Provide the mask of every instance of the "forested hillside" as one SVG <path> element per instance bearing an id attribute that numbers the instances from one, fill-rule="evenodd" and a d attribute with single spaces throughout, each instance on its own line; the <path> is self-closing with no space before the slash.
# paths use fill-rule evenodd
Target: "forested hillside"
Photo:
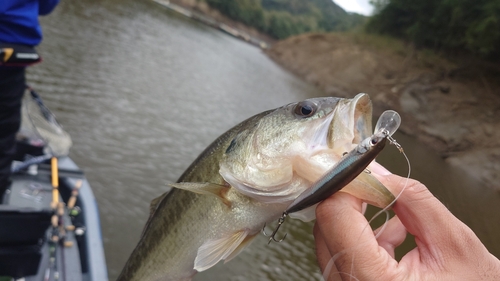
<path id="1" fill-rule="evenodd" d="M 416 47 L 428 47 L 442 51 L 457 53 L 469 52 L 480 57 L 500 60 L 500 0 L 376 0 L 371 0 L 378 11 L 367 23 L 367 31 L 387 34 L 411 41 Z"/>
<path id="2" fill-rule="evenodd" d="M 365 17 L 357 14 L 348 13 L 340 7 L 330 0 L 234 0 L 230 1 L 222 0 L 204 0 L 211 6 L 233 19 L 244 23 L 272 36 L 277 39 L 283 39 L 289 36 L 308 32 L 329 31 L 344 31 L 360 25 L 365 22 Z"/>

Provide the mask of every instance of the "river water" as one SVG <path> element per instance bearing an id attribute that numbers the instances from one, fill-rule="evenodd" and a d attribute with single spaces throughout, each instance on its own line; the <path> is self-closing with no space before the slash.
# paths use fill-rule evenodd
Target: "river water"
<path id="1" fill-rule="evenodd" d="M 138 240 L 148 215 L 149 201 L 168 190 L 167 183 L 174 182 L 205 147 L 215 138 L 234 125 L 254 114 L 291 102 L 324 94 L 277 66 L 258 49 L 218 31 L 173 13 L 150 1 L 114 0 L 84 0 L 80 1 L 63 1 L 53 14 L 42 19 L 45 40 L 39 50 L 45 62 L 29 69 L 28 80 L 38 91 L 73 138 L 74 144 L 70 155 L 84 170 L 94 190 L 100 209 L 105 251 L 110 281 L 115 279 Z M 412 176 L 422 181 L 458 216 L 474 229 L 480 238 L 495 255 L 500 256 L 500 247 L 496 240 L 500 233 L 500 195 L 463 178 L 432 153 L 403 135 L 397 137 L 404 146 L 412 162 Z M 225 266 L 219 265 L 197 276 L 195 280 L 319 280 L 321 276 L 315 262 L 314 246 L 311 234 L 311 225 L 288 220 L 285 229 L 289 234 L 284 243 L 267 245 L 265 237 L 261 236 L 243 253 Z M 380 157 L 380 161 L 397 173 L 404 174 L 408 171 L 404 160 L 394 147 Z"/>

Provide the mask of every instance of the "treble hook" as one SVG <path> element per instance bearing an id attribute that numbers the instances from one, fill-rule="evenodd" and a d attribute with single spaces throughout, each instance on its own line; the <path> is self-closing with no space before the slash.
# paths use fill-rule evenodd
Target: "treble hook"
<path id="1" fill-rule="evenodd" d="M 264 236 L 269 237 L 268 244 L 272 243 L 271 242 L 271 241 L 278 242 L 278 243 L 283 241 L 286 238 L 287 234 L 287 233 L 279 240 L 276 239 L 276 235 L 279 229 L 284 222 L 287 215 L 287 214 L 285 211 L 280 218 L 279 218 L 277 227 L 276 228 L 271 234 L 272 235 L 267 235 L 265 231 L 266 224 L 265 223 L 262 229 L 262 234 L 263 232 Z"/>

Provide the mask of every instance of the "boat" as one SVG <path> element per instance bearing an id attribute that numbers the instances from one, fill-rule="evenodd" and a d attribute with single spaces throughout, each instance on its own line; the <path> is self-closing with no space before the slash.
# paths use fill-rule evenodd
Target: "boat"
<path id="1" fill-rule="evenodd" d="M 10 186 L 4 194 L 0 207 L 0 280 L 47 281 L 108 281 L 100 224 L 98 207 L 92 189 L 83 172 L 68 155 L 71 142 L 69 136 L 55 120 L 54 116 L 45 106 L 36 92 L 29 88 L 24 97 L 21 129 L 18 136 L 16 160 L 13 164 L 13 172 Z"/>

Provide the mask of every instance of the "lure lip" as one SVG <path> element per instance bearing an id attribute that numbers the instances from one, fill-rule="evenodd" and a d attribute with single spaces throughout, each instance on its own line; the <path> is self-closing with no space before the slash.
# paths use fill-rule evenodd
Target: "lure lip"
<path id="1" fill-rule="evenodd" d="M 392 110 L 385 110 L 380 116 L 375 127 L 374 132 L 387 131 L 388 137 L 392 137 L 392 136 L 397 130 L 400 126 L 401 122 L 401 118 L 400 116 L 396 111 Z"/>

